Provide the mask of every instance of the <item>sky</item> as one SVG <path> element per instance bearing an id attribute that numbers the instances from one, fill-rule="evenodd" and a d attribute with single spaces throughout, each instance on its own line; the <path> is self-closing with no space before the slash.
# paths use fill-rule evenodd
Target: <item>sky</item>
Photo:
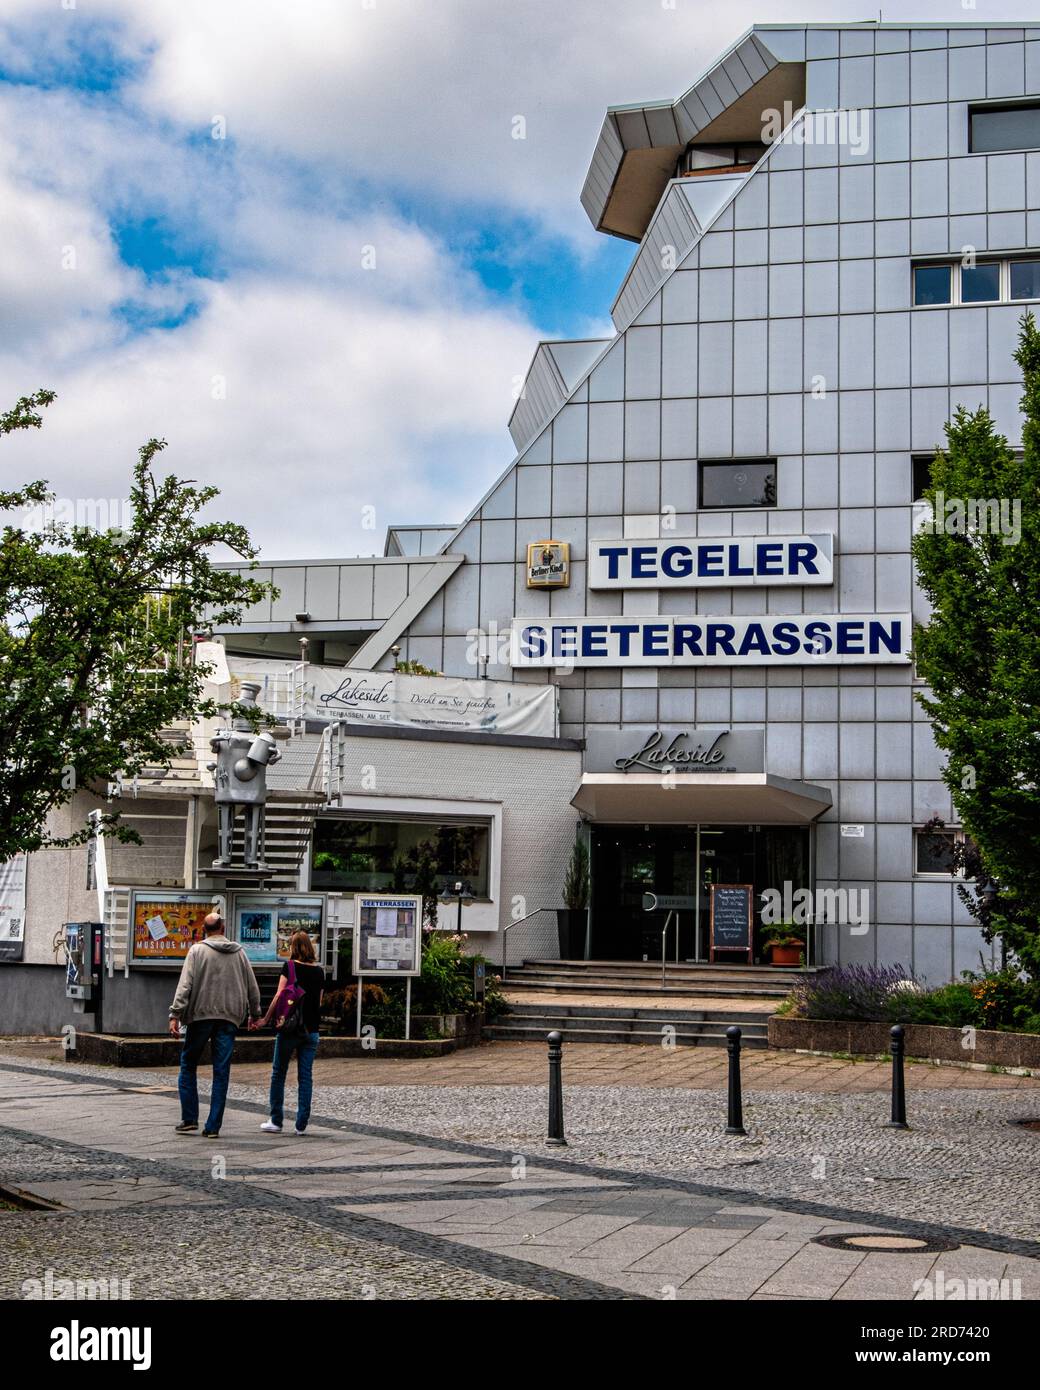
<path id="1" fill-rule="evenodd" d="M 540 338 L 609 336 L 609 308 L 636 248 L 592 230 L 578 198 L 607 105 L 675 98 L 752 23 L 867 18 L 863 4 L 668 0 L 0 0 L 0 410 L 39 386 L 58 391 L 41 431 L 14 435 L 0 444 L 0 479 L 5 487 L 43 476 L 61 498 L 123 498 L 137 448 L 153 435 L 169 441 L 161 460 L 172 472 L 222 489 L 210 513 L 243 522 L 268 560 L 381 553 L 387 525 L 460 522 L 514 456 L 506 426 L 517 388 Z M 919 3 L 884 10 L 884 19 L 1028 19 L 1030 4 Z"/>

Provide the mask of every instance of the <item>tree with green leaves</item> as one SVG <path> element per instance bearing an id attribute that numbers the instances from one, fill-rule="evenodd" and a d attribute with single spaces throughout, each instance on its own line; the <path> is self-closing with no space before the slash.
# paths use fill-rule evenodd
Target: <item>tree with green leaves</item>
<path id="1" fill-rule="evenodd" d="M 148 767 L 167 767 L 177 748 L 161 734 L 177 722 L 216 714 L 217 706 L 203 697 L 206 668 L 193 661 L 193 638 L 199 631 L 240 620 L 243 609 L 271 591 L 269 586 L 214 565 L 209 553 L 220 544 L 247 561 L 256 555 L 246 530 L 236 523 L 198 519 L 219 491 L 171 476 L 158 477 L 153 467 L 166 442 L 152 438 L 140 450 L 132 475 L 125 525 L 102 529 L 58 519 L 61 509 L 43 480 L 0 494 L 0 511 L 10 518 L 0 533 L 0 860 L 48 846 L 82 843 L 92 834 L 86 825 L 61 838 L 48 833 L 48 817 L 82 789 L 104 796 L 106 785 L 121 776 L 133 777 Z M 0 417 L 0 437 L 42 425 L 41 411 L 55 400 L 53 391 L 39 390 Z M 101 818 L 102 831 L 128 841 L 138 838 L 110 811 Z"/>
<path id="2" fill-rule="evenodd" d="M 960 894 L 981 924 L 987 941 L 997 937 L 1030 976 L 1040 978 L 1040 462 L 1040 333 L 1031 314 L 1023 317 L 1016 359 L 1023 373 L 1023 449 L 1016 452 L 996 430 L 989 411 L 959 409 L 946 429 L 947 447 L 935 456 L 927 498 L 933 509 L 932 523 L 916 533 L 911 547 L 920 587 L 933 608 L 929 621 L 915 631 L 914 654 L 918 671 L 929 689 L 917 697 L 931 719 L 936 742 L 948 757 L 943 775 L 961 823 L 973 843 L 970 866 L 978 877 Z"/>

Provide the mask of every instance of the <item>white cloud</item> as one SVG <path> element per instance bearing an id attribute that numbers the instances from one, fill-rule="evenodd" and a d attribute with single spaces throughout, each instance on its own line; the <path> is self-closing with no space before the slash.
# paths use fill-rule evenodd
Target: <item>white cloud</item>
<path id="1" fill-rule="evenodd" d="M 89 362 L 55 372 L 43 360 L 0 354 L 0 401 L 40 384 L 56 387 L 60 399 L 47 413 L 43 430 L 3 441 L 3 473 L 7 479 L 46 476 L 60 496 L 122 496 L 136 448 L 152 434 L 168 437 L 171 446 L 162 461 L 171 471 L 222 487 L 218 512 L 246 523 L 268 558 L 366 553 L 381 549 L 384 527 L 395 522 L 459 519 L 508 457 L 502 426 L 509 413 L 511 377 L 525 366 L 535 338 L 527 325 L 491 307 L 444 310 L 439 301 L 391 308 L 350 288 L 325 290 L 245 277 L 211 288 L 200 316 L 174 331 L 154 331 L 92 354 Z M 376 506 L 378 532 L 362 528 L 362 507 Z"/>

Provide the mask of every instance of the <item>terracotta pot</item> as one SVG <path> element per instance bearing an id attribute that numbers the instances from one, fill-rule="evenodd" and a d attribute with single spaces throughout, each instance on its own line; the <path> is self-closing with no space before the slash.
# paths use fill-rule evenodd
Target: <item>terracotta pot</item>
<path id="1" fill-rule="evenodd" d="M 804 949 L 804 942 L 792 945 L 780 945 L 774 944 L 770 945 L 771 965 L 776 966 L 798 966 L 801 962 L 801 955 Z"/>

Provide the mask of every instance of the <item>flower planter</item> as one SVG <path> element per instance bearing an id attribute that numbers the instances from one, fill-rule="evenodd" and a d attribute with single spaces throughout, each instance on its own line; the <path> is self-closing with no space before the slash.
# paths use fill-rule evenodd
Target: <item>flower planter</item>
<path id="1" fill-rule="evenodd" d="M 588 913 L 586 909 L 566 909 L 557 909 L 560 960 L 581 960 L 585 959 L 586 935 Z"/>
<path id="2" fill-rule="evenodd" d="M 991 1030 L 964 1030 L 960 1028 L 912 1024 L 905 1027 L 906 1056 L 923 1059 L 1019 1068 L 1040 1073 L 1040 1035 Z M 868 1056 L 888 1053 L 890 1045 L 890 1025 L 879 1023 L 819 1020 L 772 1016 L 767 1023 L 769 1048 L 819 1052 L 837 1052 Z"/>
<path id="3" fill-rule="evenodd" d="M 452 1040 L 457 1048 L 475 1046 L 481 1040 L 484 1017 L 483 1010 L 475 1013 L 463 1013 L 444 1015 L 411 1015 L 411 1028 L 414 1037 L 424 1028 L 433 1033 L 438 1037 Z"/>
<path id="4" fill-rule="evenodd" d="M 800 966 L 804 949 L 804 942 L 790 945 L 779 945 L 775 944 L 770 947 L 770 962 L 772 966 Z"/>

